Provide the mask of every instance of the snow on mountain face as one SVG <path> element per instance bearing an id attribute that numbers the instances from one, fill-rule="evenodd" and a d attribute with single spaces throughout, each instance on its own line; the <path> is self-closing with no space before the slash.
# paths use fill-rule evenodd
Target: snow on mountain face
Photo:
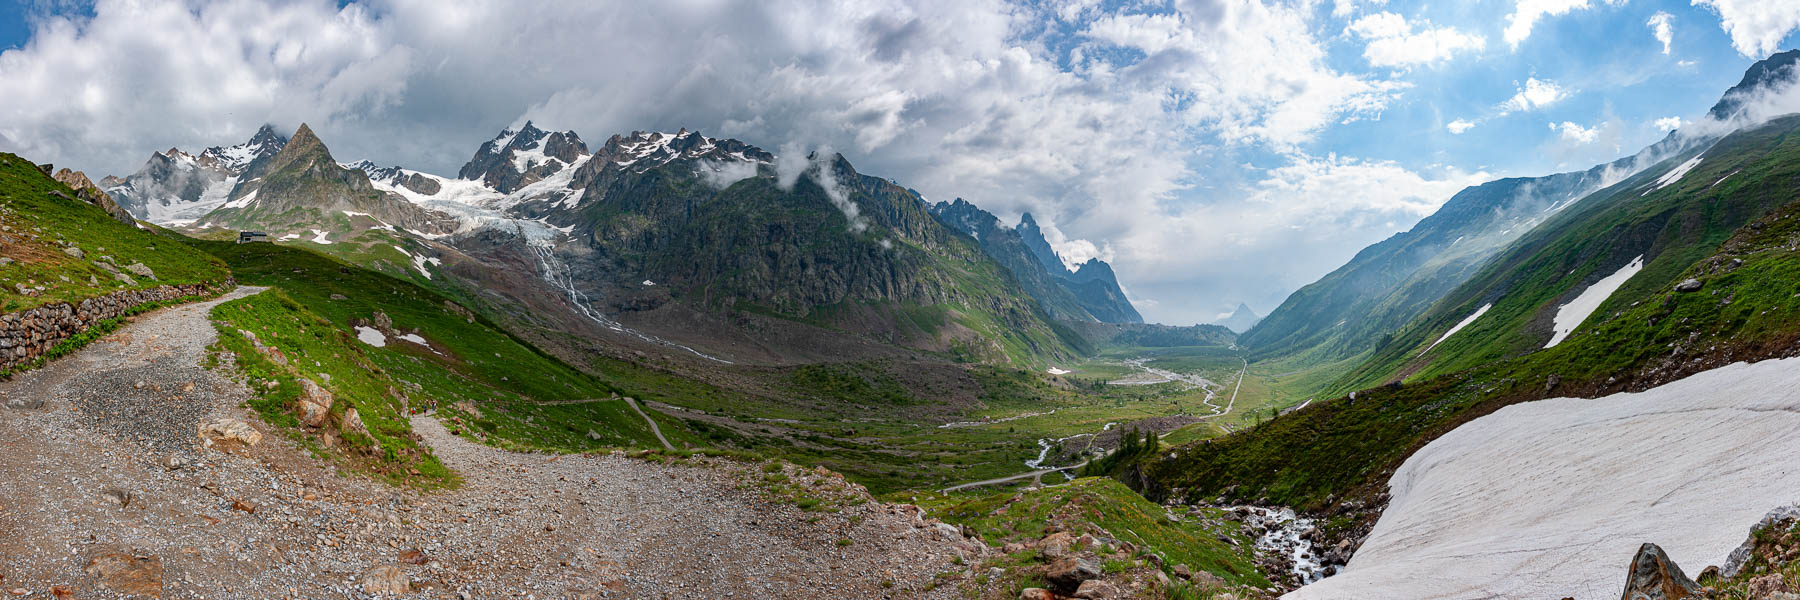
<path id="1" fill-rule="evenodd" d="M 256 159 L 275 155 L 285 146 L 287 139 L 275 132 L 272 126 L 264 125 L 250 140 L 242 144 L 223 148 L 214 146 L 201 153 L 200 160 L 216 161 L 228 170 L 239 174 Z"/>
<path id="2" fill-rule="evenodd" d="M 177 148 L 155 153 L 138 172 L 123 179 L 112 177 L 105 179 L 113 184 L 102 188 L 136 217 L 161 225 L 188 225 L 226 203 L 241 174 L 256 160 L 275 155 L 288 141 L 265 124 L 248 142 L 230 147 L 211 147 L 197 155 L 189 154 Z"/>
<path id="3" fill-rule="evenodd" d="M 601 165 L 610 164 L 640 173 L 679 160 L 697 160 L 773 164 L 774 155 L 734 139 L 709 138 L 696 131 L 689 131 L 684 128 L 676 133 L 635 131 L 629 136 L 613 136 L 595 155 L 603 159 Z"/>
<path id="4" fill-rule="evenodd" d="M 523 187 L 543 180 L 572 167 L 585 156 L 590 154 L 584 142 L 573 131 L 545 132 L 528 122 L 517 131 L 507 130 L 481 146 L 473 157 L 458 173 L 460 179 L 477 180 L 502 193 L 511 193 Z"/>

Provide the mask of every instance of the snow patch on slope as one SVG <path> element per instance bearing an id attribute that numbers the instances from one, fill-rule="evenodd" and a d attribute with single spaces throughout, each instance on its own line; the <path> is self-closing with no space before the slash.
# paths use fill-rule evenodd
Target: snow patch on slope
<path id="1" fill-rule="evenodd" d="M 1550 348 L 1565 340 L 1581 322 L 1585 321 L 1597 308 L 1621 286 L 1644 267 L 1642 255 L 1611 275 L 1597 282 L 1584 291 L 1572 301 L 1560 307 L 1554 319 L 1554 335 L 1544 348 Z"/>
<path id="2" fill-rule="evenodd" d="M 380 331 L 370 327 L 364 326 L 355 327 L 359 341 L 375 347 L 386 347 L 386 336 Z"/>
<path id="3" fill-rule="evenodd" d="M 1800 500 L 1800 474 L 1790 458 L 1800 453 L 1800 358 L 1730 365 L 1650 390 L 1595 399 L 1560 398 L 1510 406 L 1451 431 L 1411 456 L 1389 480 L 1392 499 L 1365 543 L 1341 573 L 1283 596 L 1288 600 L 1538 598 L 1613 599 L 1619 597 L 1627 566 L 1641 543 L 1656 542 L 1689 573 L 1722 563 L 1767 510 Z"/>
<path id="4" fill-rule="evenodd" d="M 1490 303 L 1483 306 L 1447 331 L 1433 343 L 1420 353 L 1420 356 L 1434 348 L 1462 329 L 1471 324 L 1491 309 L 1493 305 Z"/>
<path id="5" fill-rule="evenodd" d="M 1684 162 L 1665 174 L 1655 182 L 1655 188 L 1649 191 L 1659 190 L 1678 182 L 1690 171 L 1702 161 L 1703 155 L 1696 155 L 1696 156 Z"/>

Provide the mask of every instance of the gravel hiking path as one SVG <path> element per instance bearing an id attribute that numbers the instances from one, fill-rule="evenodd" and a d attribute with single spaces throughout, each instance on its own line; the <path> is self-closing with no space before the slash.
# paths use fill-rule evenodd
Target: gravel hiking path
<path id="1" fill-rule="evenodd" d="M 645 413 L 634 399 L 626 396 L 624 400 L 631 408 L 635 412 L 646 421 L 652 432 L 666 450 L 674 451 L 674 448 L 660 430 L 659 425 Z"/>
<path id="2" fill-rule="evenodd" d="M 878 503 L 834 474 L 788 466 L 776 475 L 755 464 L 714 457 L 656 463 L 615 454 L 557 456 L 506 452 L 462 440 L 429 416 L 414 417 L 416 432 L 465 482 L 453 492 L 420 492 L 339 473 L 281 432 L 271 430 L 241 406 L 251 393 L 233 378 L 228 355 L 216 371 L 200 366 L 207 346 L 217 339 L 206 314 L 216 304 L 262 291 L 243 287 L 224 298 L 152 312 L 69 357 L 0 385 L 0 400 L 31 399 L 0 411 L 0 596 L 31 599 L 132 597 L 120 590 L 155 591 L 163 598 L 957 598 L 958 558 L 989 551 L 920 515 L 914 507 Z M 195 435 L 197 421 L 216 417 L 243 418 L 264 433 L 262 444 L 233 453 L 201 448 Z M 838 498 L 839 512 L 807 512 L 771 497 L 764 479 L 778 476 L 816 496 Z M 364 591 L 382 570 L 409 584 L 405 594 Z"/>

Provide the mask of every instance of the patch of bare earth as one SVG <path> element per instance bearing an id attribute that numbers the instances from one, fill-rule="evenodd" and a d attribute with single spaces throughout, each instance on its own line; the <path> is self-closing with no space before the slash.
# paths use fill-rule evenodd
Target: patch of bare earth
<path id="1" fill-rule="evenodd" d="M 880 504 L 834 474 L 785 467 L 786 485 L 831 501 L 832 511 L 805 511 L 770 492 L 761 465 L 711 457 L 654 463 L 617 454 L 551 456 L 503 452 L 457 439 L 430 417 L 416 417 L 413 426 L 444 463 L 464 476 L 464 486 L 449 492 L 418 492 L 339 473 L 240 407 L 250 393 L 231 377 L 229 366 L 209 371 L 199 363 L 214 334 L 205 316 L 215 301 L 154 312 L 74 355 L 0 386 L 4 404 L 30 408 L 0 409 L 0 597 L 333 598 L 346 597 L 519 598 L 951 598 L 984 547 L 920 517 L 913 507 Z M 221 418 L 242 419 L 264 433 L 259 444 L 226 452 L 200 445 L 197 424 Z"/>

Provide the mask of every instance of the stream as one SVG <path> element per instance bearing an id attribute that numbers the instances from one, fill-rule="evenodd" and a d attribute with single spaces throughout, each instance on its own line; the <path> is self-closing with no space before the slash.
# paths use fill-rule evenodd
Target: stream
<path id="1" fill-rule="evenodd" d="M 1281 556 L 1289 561 L 1291 571 L 1303 586 L 1324 578 L 1326 567 L 1306 535 L 1317 528 L 1314 519 L 1299 517 L 1291 508 L 1269 508 L 1253 506 L 1231 507 L 1240 514 L 1248 513 L 1244 522 L 1260 533 L 1255 543 L 1258 550 L 1265 553 Z"/>

